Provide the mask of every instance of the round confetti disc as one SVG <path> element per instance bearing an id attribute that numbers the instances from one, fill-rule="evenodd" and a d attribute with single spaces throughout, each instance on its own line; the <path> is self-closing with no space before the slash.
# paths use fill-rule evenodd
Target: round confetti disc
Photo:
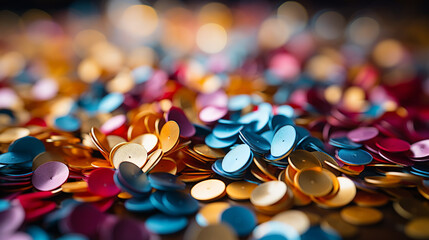
<path id="1" fill-rule="evenodd" d="M 114 167 L 118 170 L 120 163 L 127 161 L 133 163 L 140 168 L 143 167 L 147 160 L 147 152 L 145 148 L 141 145 L 136 143 L 125 143 L 119 147 L 114 151 L 111 152 L 111 159 Z"/>
<path id="2" fill-rule="evenodd" d="M 142 168 L 143 172 L 145 172 L 146 173 L 151 171 L 157 164 L 162 158 L 164 153 L 163 153 L 162 149 L 157 149 L 148 156 L 148 159 L 144 166 Z"/>
<path id="3" fill-rule="evenodd" d="M 310 221 L 307 215 L 301 211 L 295 210 L 287 210 L 289 211 L 282 212 L 276 215 L 272 218 L 272 221 L 278 221 L 286 224 L 292 227 L 300 234 L 302 234 L 307 231 L 310 227 Z"/>
<path id="4" fill-rule="evenodd" d="M 168 152 L 174 148 L 177 144 L 178 143 L 181 129 L 180 129 L 178 124 L 174 121 L 169 121 L 165 123 L 160 132 L 159 139 L 161 143 L 161 147 L 163 151 L 164 152 Z"/>
<path id="5" fill-rule="evenodd" d="M 257 184 L 244 181 L 237 181 L 229 184 L 226 188 L 226 192 L 229 198 L 233 199 L 234 200 L 249 200 L 254 189 L 258 186 Z"/>
<path id="6" fill-rule="evenodd" d="M 38 167 L 34 172 L 32 176 L 32 180 L 33 186 L 37 189 L 41 191 L 50 191 L 59 187 L 68 179 L 69 175 L 69 170 L 67 166 L 63 163 L 59 162 L 47 162 Z"/>
<path id="7" fill-rule="evenodd" d="M 297 135 L 296 131 L 294 127 L 290 125 L 286 125 L 286 126 L 281 127 L 275 134 L 271 142 L 271 155 L 275 157 L 280 157 L 285 155 L 292 150 L 295 144 Z"/>
<path id="8" fill-rule="evenodd" d="M 326 216 L 325 216 L 320 225 L 322 229 L 326 232 L 333 232 L 343 238 L 351 238 L 357 235 L 358 231 L 357 227 L 343 220 L 339 213 L 333 213 Z"/>
<path id="9" fill-rule="evenodd" d="M 282 199 L 285 195 L 287 191 L 287 186 L 284 182 L 280 181 L 271 181 L 269 182 L 263 183 L 254 189 L 251 195 L 250 200 L 253 205 L 260 206 L 268 206 L 276 203 Z"/>
<path id="10" fill-rule="evenodd" d="M 158 137 L 154 134 L 148 133 L 135 137 L 137 138 L 132 139 L 131 142 L 140 144 L 141 145 L 145 148 L 148 153 L 153 151 L 157 145 L 158 143 Z"/>
<path id="11" fill-rule="evenodd" d="M 412 153 L 414 158 L 424 158 L 429 157 L 429 139 L 425 139 L 411 144 L 410 149 Z"/>
<path id="12" fill-rule="evenodd" d="M 333 183 L 331 177 L 327 174 L 325 169 L 320 170 L 316 169 L 305 169 L 304 171 L 298 172 L 294 179 L 295 183 L 302 192 L 310 196 L 319 197 L 327 195 L 331 191 L 333 187 Z"/>
<path id="13" fill-rule="evenodd" d="M 148 230 L 154 233 L 163 235 L 164 234 L 170 234 L 178 232 L 183 229 L 188 225 L 188 221 L 186 217 L 178 216 L 170 216 L 163 214 L 156 214 L 151 216 L 146 220 L 145 225 Z"/>
<path id="14" fill-rule="evenodd" d="M 223 211 L 221 215 L 221 222 L 226 224 L 230 226 L 236 232 L 238 236 L 245 236 L 249 234 L 254 228 L 256 225 L 256 217 L 254 213 L 252 211 L 245 207 L 239 206 L 233 206 Z"/>
<path id="15" fill-rule="evenodd" d="M 96 195 L 104 197 L 109 197 L 117 195 L 120 191 L 120 190 L 116 185 L 113 179 L 113 176 L 115 172 L 111 169 L 104 168 L 100 168 L 92 171 L 88 177 L 88 188 L 90 192 Z"/>
<path id="16" fill-rule="evenodd" d="M 32 161 L 33 159 L 32 155 L 26 153 L 18 152 L 7 152 L 0 155 L 0 164 L 6 164 L 4 165 L 12 164 L 16 164 L 28 162 Z"/>
<path id="17" fill-rule="evenodd" d="M 191 195 L 196 199 L 202 201 L 208 201 L 217 199 L 222 196 L 225 192 L 226 187 L 224 182 L 220 180 L 216 179 L 209 179 L 200 182 L 193 186 L 191 190 Z"/>
<path id="18" fill-rule="evenodd" d="M 410 148 L 410 144 L 407 142 L 403 140 L 396 138 L 382 138 L 384 139 L 380 139 L 376 144 L 376 146 L 377 146 L 381 149 L 388 152 L 404 152 L 409 150 Z"/>
<path id="19" fill-rule="evenodd" d="M 367 152 L 361 149 L 340 149 L 338 152 L 338 156 L 341 161 L 345 163 L 353 166 L 354 165 L 365 165 L 370 163 L 373 159 L 373 157 Z"/>
<path id="20" fill-rule="evenodd" d="M 336 207 L 341 207 L 346 205 L 350 203 L 354 198 L 356 194 L 356 187 L 353 181 L 348 178 L 344 177 L 337 177 L 338 182 L 339 184 L 339 188 L 338 192 L 334 197 L 328 198 L 317 199 L 318 204 L 322 204 L 322 206 L 331 207 L 335 208 Z"/>
<path id="21" fill-rule="evenodd" d="M 30 136 L 26 136 L 18 139 L 13 142 L 9 145 L 8 151 L 10 152 L 14 152 L 25 153 L 31 156 L 32 159 L 38 155 L 46 150 L 44 145 L 42 141 L 34 137 Z"/>
<path id="22" fill-rule="evenodd" d="M 167 191 L 169 192 L 165 192 L 162 198 L 162 202 L 166 208 L 167 207 L 174 215 L 186 215 L 194 213 L 199 210 L 199 205 L 198 201 L 193 198 L 190 194 L 182 192 L 174 191 Z"/>
<path id="23" fill-rule="evenodd" d="M 245 167 L 252 158 L 251 159 L 252 154 L 250 149 L 248 145 L 244 144 L 242 144 L 237 146 L 226 154 L 222 162 L 222 169 L 227 172 L 232 173 L 240 170 Z"/>
<path id="24" fill-rule="evenodd" d="M 305 169 L 314 168 L 321 168 L 322 164 L 321 163 L 314 155 L 307 151 L 303 150 L 296 150 L 289 155 L 288 160 L 289 163 L 295 170 L 300 171 Z"/>
<path id="25" fill-rule="evenodd" d="M 194 135 L 195 135 L 196 131 L 195 127 L 193 125 L 189 120 L 183 110 L 177 107 L 171 107 L 167 114 L 166 119 L 168 121 L 175 121 L 178 125 L 180 128 L 180 136 L 183 137 L 190 137 Z"/>
<path id="26" fill-rule="evenodd" d="M 347 222 L 354 225 L 369 225 L 377 223 L 381 221 L 383 217 L 383 215 L 381 211 L 374 208 L 355 206 L 350 206 L 352 207 L 347 207 L 341 210 L 340 214 L 343 219 Z"/>
<path id="27" fill-rule="evenodd" d="M 361 127 L 350 131 L 347 135 L 347 137 L 351 140 L 355 142 L 361 142 L 370 140 L 376 137 L 379 133 L 378 129 L 374 127 Z"/>
<path id="28" fill-rule="evenodd" d="M 414 219 L 407 223 L 404 230 L 406 235 L 411 238 L 416 239 L 429 239 L 429 227 L 428 229 L 429 223 L 429 217 L 420 217 Z"/>
<path id="29" fill-rule="evenodd" d="M 152 186 L 153 187 L 159 190 L 169 191 L 170 190 L 181 190 L 185 189 L 186 185 L 185 183 L 179 180 L 177 176 L 167 173 L 157 172 L 159 173 L 150 173 L 148 179 Z"/>
<path id="30" fill-rule="evenodd" d="M 119 180 L 123 179 L 124 180 L 126 185 L 130 187 L 133 190 L 137 192 L 149 192 L 151 189 L 147 176 L 138 166 L 131 162 L 122 162 L 119 166 L 118 170 L 119 176 Z"/>

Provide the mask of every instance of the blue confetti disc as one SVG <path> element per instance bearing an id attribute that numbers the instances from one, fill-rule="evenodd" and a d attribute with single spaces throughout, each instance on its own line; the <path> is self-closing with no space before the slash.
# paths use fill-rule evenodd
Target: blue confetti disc
<path id="1" fill-rule="evenodd" d="M 11 205 L 10 202 L 10 201 L 4 199 L 0 199 L 0 213 L 9 209 Z"/>
<path id="2" fill-rule="evenodd" d="M 33 225 L 26 228 L 26 232 L 33 238 L 31 239 L 38 240 L 50 240 L 50 238 L 49 236 L 44 229 L 38 226 Z"/>
<path id="3" fill-rule="evenodd" d="M 265 237 L 274 236 L 278 237 L 282 236 L 284 239 L 291 240 L 299 240 L 300 236 L 297 230 L 291 226 L 277 221 L 269 221 L 259 225 L 253 230 L 252 237 L 259 240 L 264 238 Z M 278 238 L 272 238 L 275 239 L 280 239 Z M 270 238 L 265 238 L 268 239 L 272 239 Z"/>
<path id="4" fill-rule="evenodd" d="M 341 161 L 347 164 L 352 165 L 365 165 L 370 163 L 373 159 L 373 157 L 367 152 L 361 149 L 340 149 L 338 152 L 338 156 Z"/>
<path id="5" fill-rule="evenodd" d="M 215 137 L 219 139 L 231 138 L 235 136 L 243 129 L 243 125 L 241 124 L 217 124 L 214 128 L 212 132 Z"/>
<path id="6" fill-rule="evenodd" d="M 199 208 L 199 204 L 197 200 L 193 198 L 190 194 L 182 192 L 165 192 L 162 198 L 163 205 L 169 209 L 170 211 L 176 213 L 173 215 L 188 215 L 196 212 Z"/>
<path id="7" fill-rule="evenodd" d="M 267 131 L 266 131 L 262 133 L 261 132 L 261 137 L 262 137 L 268 141 L 270 144 L 274 136 L 275 132 L 270 130 Z"/>
<path id="8" fill-rule="evenodd" d="M 222 159 L 220 159 L 216 161 L 214 162 L 216 163 L 212 164 L 212 170 L 217 174 L 223 177 L 233 180 L 240 180 L 243 178 L 244 174 L 244 172 L 240 172 L 230 173 L 225 172 L 222 168 Z"/>
<path id="9" fill-rule="evenodd" d="M 285 116 L 281 115 L 276 115 L 272 117 L 270 124 L 270 128 L 275 132 L 282 127 L 286 125 L 294 125 L 294 124 L 293 120 Z"/>
<path id="10" fill-rule="evenodd" d="M 254 151 L 262 155 L 270 151 L 271 146 L 269 142 L 264 138 L 260 135 L 253 132 L 245 131 L 240 131 L 240 136 L 239 134 L 240 140 L 241 140 L 246 144 Z"/>
<path id="11" fill-rule="evenodd" d="M 25 153 L 17 152 L 7 152 L 0 155 L 0 163 L 3 164 L 15 164 L 27 162 L 31 162 L 29 163 L 32 164 L 33 156 Z M 31 169 L 31 164 L 30 167 Z"/>
<path id="12" fill-rule="evenodd" d="M 148 193 L 145 193 L 137 192 L 132 189 L 127 185 L 129 184 L 124 184 L 124 181 L 119 179 L 119 173 L 117 170 L 113 176 L 113 179 L 116 185 L 122 190 L 129 193 L 134 197 L 141 198 L 147 197 Z"/>
<path id="13" fill-rule="evenodd" d="M 172 215 L 178 215 L 173 212 L 172 212 L 164 205 L 162 200 L 165 193 L 166 192 L 157 190 L 150 195 L 149 200 L 154 207 L 165 214 Z"/>
<path id="14" fill-rule="evenodd" d="M 248 145 L 244 144 L 240 144 L 226 154 L 222 162 L 222 169 L 226 172 L 231 173 L 236 172 L 241 170 L 246 166 L 248 165 L 249 161 L 252 161 L 252 153 Z"/>
<path id="15" fill-rule="evenodd" d="M 245 236 L 251 233 L 252 231 L 255 227 L 257 223 L 256 218 L 254 212 L 247 208 L 242 206 L 233 206 L 223 211 L 221 215 L 221 222 L 225 223 L 231 227 L 237 234 L 239 236 Z"/>
<path id="16" fill-rule="evenodd" d="M 69 132 L 73 132 L 78 130 L 81 126 L 81 122 L 80 119 L 75 117 L 71 115 L 64 115 L 66 116 L 62 116 L 55 119 L 54 124 L 55 122 L 55 127 L 61 130 Z"/>
<path id="17" fill-rule="evenodd" d="M 155 207 L 150 200 L 149 196 L 148 198 L 141 199 L 137 198 L 132 198 L 125 201 L 124 205 L 127 210 L 134 212 L 150 212 L 155 210 L 156 209 Z"/>
<path id="18" fill-rule="evenodd" d="M 115 110 L 120 106 L 121 106 L 124 100 L 124 98 L 123 94 L 114 92 L 109 94 L 108 94 L 101 99 L 98 107 L 98 111 L 104 113 L 109 113 Z"/>
<path id="19" fill-rule="evenodd" d="M 259 132 L 261 131 L 267 126 L 270 119 L 270 115 L 268 112 L 259 110 L 257 111 L 251 112 L 241 117 L 240 118 L 238 121 L 243 124 L 250 124 L 253 122 L 255 122 L 253 129 L 255 132 Z"/>
<path id="20" fill-rule="evenodd" d="M 36 138 L 31 136 L 27 136 L 18 139 L 11 143 L 8 149 L 9 152 L 15 152 L 24 153 L 28 154 L 33 158 L 39 154 L 46 151 L 45 147 L 43 143 L 43 142 Z"/>
<path id="21" fill-rule="evenodd" d="M 220 139 L 214 136 L 214 134 L 210 134 L 206 136 L 205 141 L 206 145 L 210 146 L 209 147 L 217 149 L 230 147 L 231 146 L 237 141 L 238 135 L 234 136 L 230 138 L 222 139 Z"/>
<path id="22" fill-rule="evenodd" d="M 291 151 L 294 147 L 296 142 L 297 134 L 296 130 L 293 126 L 289 125 L 288 125 L 281 127 L 275 134 L 272 140 L 270 152 L 273 157 L 278 158 L 279 158 L 285 155 Z"/>
<path id="23" fill-rule="evenodd" d="M 231 111 L 240 111 L 251 104 L 252 99 L 251 98 L 249 95 L 241 94 L 243 95 L 238 95 L 230 97 L 228 101 L 228 110 Z"/>
<path id="24" fill-rule="evenodd" d="M 180 180 L 179 181 L 178 177 L 172 174 L 164 172 L 157 172 L 155 173 L 151 173 L 148 178 L 150 183 L 152 186 L 154 188 L 165 191 L 184 190 L 186 186 L 186 184 Z"/>
<path id="25" fill-rule="evenodd" d="M 125 161 L 121 163 L 120 163 L 119 167 L 117 171 L 118 171 L 119 177 L 118 175 L 119 180 L 124 180 L 123 184 L 132 189 L 133 191 L 138 192 L 146 193 L 151 191 L 151 186 L 146 174 L 136 165 L 131 162 Z"/>
<path id="26" fill-rule="evenodd" d="M 176 216 L 170 216 L 162 214 L 158 214 L 151 216 L 146 220 L 145 225 L 147 229 L 153 233 L 164 235 L 162 234 L 170 234 L 178 232 L 185 228 L 188 224 L 188 220 L 186 217 Z"/>

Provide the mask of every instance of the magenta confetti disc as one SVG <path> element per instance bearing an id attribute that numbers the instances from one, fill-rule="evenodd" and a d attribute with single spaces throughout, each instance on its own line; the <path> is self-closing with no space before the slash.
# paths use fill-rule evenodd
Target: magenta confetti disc
<path id="1" fill-rule="evenodd" d="M 8 236 L 4 239 L 13 240 L 33 240 L 33 238 L 28 234 L 24 232 L 16 232 L 11 235 Z"/>
<path id="2" fill-rule="evenodd" d="M 106 197 L 109 197 L 117 195 L 120 191 L 120 190 L 116 185 L 113 178 L 114 174 L 114 170 L 105 168 L 98 168 L 100 169 L 93 170 L 90 174 L 87 181 L 88 182 L 88 186 L 89 192 L 95 195 Z"/>
<path id="3" fill-rule="evenodd" d="M 50 191 L 59 187 L 68 179 L 69 173 L 69 169 L 64 163 L 55 161 L 51 161 L 43 164 L 38 167 L 34 172 L 32 176 L 32 180 L 33 186 L 37 189 L 41 191 Z"/>
<path id="4" fill-rule="evenodd" d="M 390 152 L 404 152 L 409 150 L 410 148 L 410 144 L 407 142 L 403 140 L 396 138 L 383 138 L 385 139 L 380 139 L 376 144 L 379 148 L 385 151 Z"/>
<path id="5" fill-rule="evenodd" d="M 351 140 L 355 142 L 361 142 L 370 140 L 376 137 L 379 133 L 378 129 L 374 127 L 361 127 L 350 131 L 347 135 L 347 137 Z"/>
<path id="6" fill-rule="evenodd" d="M 169 121 L 174 121 L 179 125 L 180 129 L 180 136 L 183 137 L 190 137 L 194 135 L 195 135 L 196 130 L 194 126 L 189 120 L 183 111 L 183 110 L 177 107 L 171 107 L 167 114 L 166 120 Z"/>
<path id="7" fill-rule="evenodd" d="M 407 158 L 408 157 L 401 154 L 389 152 L 381 150 L 379 152 L 379 156 L 380 156 L 384 159 L 392 163 L 394 163 L 403 166 L 413 166 L 414 164 L 414 162 L 413 162 Z"/>
<path id="8" fill-rule="evenodd" d="M 87 203 L 83 203 L 75 207 L 72 211 L 64 220 L 68 230 L 71 232 L 79 233 L 85 235 L 89 237 L 94 237 L 97 233 L 100 228 L 100 226 L 106 216 L 93 206 Z"/>
<path id="9" fill-rule="evenodd" d="M 40 200 L 39 205 L 37 208 L 33 208 L 29 210 L 26 210 L 26 215 L 25 217 L 26 221 L 34 221 L 39 219 L 39 218 L 52 211 L 55 210 L 56 206 L 56 203 L 51 201 L 41 201 Z"/>
<path id="10" fill-rule="evenodd" d="M 228 110 L 225 106 L 224 108 L 212 106 L 207 106 L 200 111 L 199 116 L 200 120 L 206 123 L 211 123 L 216 121 L 220 119 L 226 115 L 228 111 Z"/>
<path id="11" fill-rule="evenodd" d="M 207 106 L 226 107 L 227 107 L 228 101 L 228 97 L 224 90 L 219 90 L 212 93 L 204 94 L 199 94 L 196 99 L 196 103 L 198 108 L 203 108 Z"/>
<path id="12" fill-rule="evenodd" d="M 424 158 L 429 157 L 429 139 L 425 139 L 411 144 L 410 149 L 412 153 L 412 157 L 415 158 Z"/>
<path id="13" fill-rule="evenodd" d="M 25 217 L 25 213 L 23 208 L 18 200 L 15 200 L 11 202 L 11 206 L 8 210 L 0 212 L 0 237 L 3 236 L 13 233 L 21 226 L 24 221 Z"/>

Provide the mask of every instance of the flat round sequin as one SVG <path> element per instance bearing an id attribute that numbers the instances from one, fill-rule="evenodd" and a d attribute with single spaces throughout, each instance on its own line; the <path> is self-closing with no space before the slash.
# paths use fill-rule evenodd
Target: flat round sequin
<path id="1" fill-rule="evenodd" d="M 87 182 L 88 182 L 88 188 L 91 193 L 104 197 L 109 197 L 117 195 L 120 191 L 120 190 L 116 185 L 113 179 L 114 171 L 110 169 L 101 168 L 93 171 L 89 174 Z"/>
<path id="2" fill-rule="evenodd" d="M 363 150 L 359 149 L 340 149 L 338 152 L 338 156 L 341 161 L 347 164 L 352 165 L 365 165 L 370 163 L 373 159 L 373 157 L 367 152 Z"/>
<path id="3" fill-rule="evenodd" d="M 163 235 L 164 234 L 170 234 L 178 232 L 186 227 L 188 223 L 188 221 L 186 217 L 174 216 L 170 216 L 162 214 L 157 214 L 152 216 L 151 216 L 146 220 L 145 225 L 148 230 L 154 233 Z"/>
<path id="4" fill-rule="evenodd" d="M 347 135 L 347 137 L 351 140 L 355 142 L 362 142 L 370 140 L 376 137 L 379 133 L 378 129 L 374 127 L 361 127 L 350 131 Z"/>
<path id="5" fill-rule="evenodd" d="M 267 182 L 260 185 L 254 189 L 251 195 L 250 201 L 255 205 L 262 206 L 268 206 L 273 204 L 277 202 L 284 197 L 287 191 L 287 186 L 284 182 L 278 181 L 269 181 L 271 182 Z"/>
<path id="6" fill-rule="evenodd" d="M 226 187 L 224 182 L 220 180 L 214 179 L 208 179 L 210 180 L 205 180 L 194 185 L 191 190 L 191 195 L 196 199 L 202 201 L 207 201 L 214 200 L 222 196 L 225 192 Z"/>
<path id="7" fill-rule="evenodd" d="M 59 187 L 68 179 L 69 175 L 69 170 L 67 166 L 63 163 L 59 162 L 48 162 L 43 164 L 36 169 L 33 174 L 32 179 L 33 186 L 37 189 L 41 191 L 50 191 Z"/>
<path id="8" fill-rule="evenodd" d="M 238 182 L 233 182 L 229 184 L 226 188 L 226 192 L 229 198 L 230 198 L 234 200 L 249 200 L 254 189 L 258 186 L 257 184 L 244 181 L 236 181 Z"/>
<path id="9" fill-rule="evenodd" d="M 133 163 L 140 168 L 143 167 L 147 160 L 147 152 L 145 148 L 141 145 L 136 143 L 125 143 L 114 151 L 111 152 L 111 158 L 113 165 L 116 169 L 119 168 L 120 163 L 127 161 Z"/>
<path id="10" fill-rule="evenodd" d="M 276 157 L 280 157 L 285 155 L 294 147 L 297 135 L 296 131 L 294 127 L 290 125 L 286 125 L 286 126 L 281 127 L 275 134 L 271 142 L 271 149 L 270 151 L 272 156 Z"/>
<path id="11" fill-rule="evenodd" d="M 330 176 L 325 173 L 325 170 L 319 170 L 307 169 L 298 173 L 295 177 L 295 182 L 298 186 L 301 191 L 306 194 L 312 196 L 319 197 L 327 195 L 333 188 L 333 184 Z"/>
<path id="12" fill-rule="evenodd" d="M 163 151 L 164 152 L 168 152 L 173 149 L 176 145 L 179 139 L 180 131 L 179 125 L 175 122 L 173 121 L 169 121 L 165 123 L 160 132 L 159 139 L 161 143 L 161 147 Z"/>
<path id="13" fill-rule="evenodd" d="M 380 139 L 376 144 L 379 148 L 388 152 L 404 152 L 409 150 L 410 148 L 410 144 L 407 142 L 403 140 L 396 138 L 382 138 L 384 139 Z"/>
<path id="14" fill-rule="evenodd" d="M 245 207 L 239 206 L 233 206 L 223 211 L 221 215 L 221 222 L 226 224 L 230 226 L 236 232 L 238 236 L 246 236 L 252 231 L 256 225 L 256 217 L 255 215 L 252 211 Z"/>
<path id="15" fill-rule="evenodd" d="M 248 145 L 244 144 L 241 144 L 230 151 L 226 154 L 222 162 L 222 169 L 227 172 L 232 173 L 240 170 L 245 167 L 252 158 L 252 154 L 250 149 Z"/>
<path id="16" fill-rule="evenodd" d="M 347 222 L 354 225 L 369 225 L 377 223 L 381 221 L 383 217 L 383 216 L 382 212 L 374 208 L 362 207 L 356 206 L 352 206 L 350 207 L 344 208 L 340 213 L 342 218 Z"/>
<path id="17" fill-rule="evenodd" d="M 177 176 L 168 173 L 164 173 L 158 172 L 160 173 L 155 173 L 149 174 L 149 178 L 148 176 L 149 181 L 154 188 L 161 190 L 169 191 L 170 190 L 183 190 L 186 186 L 186 184 L 178 179 Z"/>
<path id="18" fill-rule="evenodd" d="M 288 225 L 292 227 L 300 234 L 302 234 L 307 231 L 310 227 L 310 221 L 306 214 L 300 211 L 296 210 L 287 210 L 289 211 L 282 212 L 274 216 L 271 220 L 274 221 L 278 221 Z"/>

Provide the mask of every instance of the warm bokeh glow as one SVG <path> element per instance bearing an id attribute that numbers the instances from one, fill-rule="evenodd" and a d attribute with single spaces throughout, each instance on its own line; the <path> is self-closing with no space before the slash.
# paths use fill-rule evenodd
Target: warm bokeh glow
<path id="1" fill-rule="evenodd" d="M 213 23 L 209 23 L 200 27 L 197 33 L 196 38 L 196 42 L 199 48 L 204 52 L 211 54 L 218 53 L 222 51 L 225 47 L 227 43 L 228 38 L 227 33 L 223 27 L 218 24 Z"/>

